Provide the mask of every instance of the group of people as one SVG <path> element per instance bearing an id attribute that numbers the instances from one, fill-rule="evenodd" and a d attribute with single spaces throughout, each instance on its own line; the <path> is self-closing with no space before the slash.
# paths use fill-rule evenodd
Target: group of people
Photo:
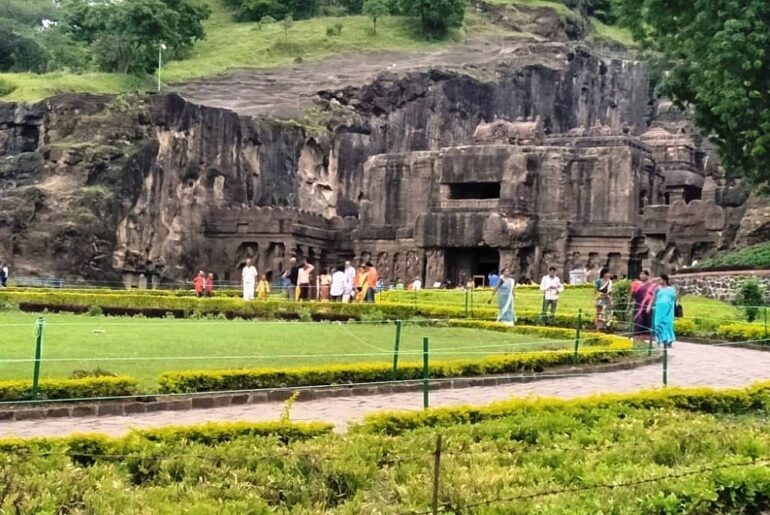
<path id="1" fill-rule="evenodd" d="M 488 302 L 489 304 L 496 294 L 498 298 L 498 312 L 497 321 L 512 326 L 516 323 L 515 304 L 515 292 L 516 282 L 508 269 L 504 268 L 500 272 L 499 276 L 493 272 L 488 276 L 489 284 L 494 290 Z M 547 274 L 542 277 L 539 290 L 543 293 L 542 316 L 554 318 L 559 296 L 564 290 L 564 285 L 556 274 L 556 267 L 550 267 Z"/>
<path id="2" fill-rule="evenodd" d="M 193 278 L 193 289 L 198 297 L 212 297 L 215 289 L 215 281 L 213 272 L 207 274 L 202 270 Z"/>
<path id="3" fill-rule="evenodd" d="M 653 336 L 658 345 L 670 348 L 676 339 L 674 328 L 674 320 L 677 315 L 677 291 L 670 283 L 669 275 L 663 273 L 659 278 L 651 279 L 649 272 L 645 270 L 640 275 L 639 279 L 632 282 L 630 294 L 633 301 L 633 334 L 635 339 Z"/>
<path id="4" fill-rule="evenodd" d="M 641 272 L 639 279 L 632 282 L 630 290 L 630 297 L 633 302 L 632 317 L 634 338 L 639 339 L 652 336 L 658 344 L 670 348 L 676 339 L 674 328 L 674 320 L 678 313 L 676 289 L 671 285 L 668 275 L 664 274 L 652 280 L 647 270 Z M 613 282 L 617 279 L 606 269 L 602 269 L 594 283 L 596 312 L 595 321 L 597 331 L 610 328 L 613 317 Z M 492 295 L 489 304 L 496 294 L 498 298 L 498 322 L 513 326 L 516 322 L 515 305 L 515 291 L 516 283 L 508 269 L 502 269 L 499 276 L 495 275 Z M 543 296 L 542 313 L 543 317 L 554 318 L 559 296 L 565 289 L 554 267 L 549 267 L 548 274 L 541 279 L 540 290 Z"/>
<path id="5" fill-rule="evenodd" d="M 280 278 L 289 300 L 309 300 L 314 297 L 313 292 L 317 292 L 317 298 L 323 301 L 350 302 L 374 302 L 376 292 L 381 284 L 377 269 L 371 262 L 355 267 L 348 261 L 332 270 L 322 269 L 317 275 L 315 266 L 306 260 L 299 261 L 292 256 L 288 268 Z M 259 276 L 256 268 L 248 258 L 241 272 L 241 282 L 244 300 L 264 299 L 270 291 L 270 284 L 265 274 Z"/>

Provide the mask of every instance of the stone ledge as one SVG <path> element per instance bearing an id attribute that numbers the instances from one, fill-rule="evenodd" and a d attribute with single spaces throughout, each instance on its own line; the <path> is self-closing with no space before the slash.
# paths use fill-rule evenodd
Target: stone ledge
<path id="1" fill-rule="evenodd" d="M 38 420 L 52 418 L 98 416 L 128 416 L 138 413 L 200 409 L 212 409 L 233 405 L 256 404 L 285 401 L 295 392 L 300 392 L 297 401 L 302 402 L 326 398 L 378 395 L 388 395 L 396 393 L 418 392 L 422 390 L 422 379 L 396 384 L 385 384 L 343 385 L 310 389 L 304 388 L 285 388 L 245 393 L 241 392 L 229 394 L 216 393 L 174 397 L 150 396 L 122 401 L 104 401 L 89 403 L 53 404 L 34 406 L 12 406 L 0 408 L 0 421 Z M 562 374 L 589 374 L 625 370 L 660 362 L 663 356 L 658 355 L 628 361 L 598 365 L 557 367 L 541 373 L 498 375 L 479 377 L 431 379 L 430 390 L 467 388 L 531 382 L 557 378 Z"/>

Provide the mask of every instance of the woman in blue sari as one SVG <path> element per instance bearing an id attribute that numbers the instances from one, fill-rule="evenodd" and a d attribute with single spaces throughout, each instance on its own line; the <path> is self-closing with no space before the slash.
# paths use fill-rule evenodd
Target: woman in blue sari
<path id="1" fill-rule="evenodd" d="M 498 304 L 499 312 L 497 321 L 506 325 L 513 326 L 516 320 L 515 311 L 515 282 L 511 275 L 507 269 L 503 269 L 500 274 L 499 278 L 499 282 L 488 302 L 490 304 L 496 292 L 498 296 Z"/>
<path id="2" fill-rule="evenodd" d="M 654 333 L 658 344 L 662 344 L 665 347 L 670 348 L 676 339 L 674 331 L 674 322 L 677 293 L 675 288 L 670 285 L 669 276 L 663 273 L 658 281 L 659 287 L 655 290 L 652 303 L 653 323 Z"/>

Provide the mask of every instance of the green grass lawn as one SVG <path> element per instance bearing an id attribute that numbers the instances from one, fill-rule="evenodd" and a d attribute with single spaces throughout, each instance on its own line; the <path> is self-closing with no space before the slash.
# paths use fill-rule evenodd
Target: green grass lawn
<path id="1" fill-rule="evenodd" d="M 121 317 L 91 317 L 82 315 L 46 314 L 45 319 L 42 378 L 69 377 L 73 370 L 102 368 L 111 372 L 137 377 L 147 387 L 154 385 L 161 373 L 173 370 L 255 367 L 280 367 L 349 362 L 391 363 L 395 332 L 394 324 L 307 322 L 148 319 Z M 429 336 L 432 359 L 479 358 L 486 355 L 543 349 L 571 348 L 572 342 L 551 342 L 534 336 L 456 328 L 429 327 L 405 324 L 402 331 L 401 361 L 421 360 L 422 337 Z M 0 312 L 0 330 L 3 336 L 0 345 L 0 379 L 24 379 L 32 377 L 35 315 L 16 312 Z"/>

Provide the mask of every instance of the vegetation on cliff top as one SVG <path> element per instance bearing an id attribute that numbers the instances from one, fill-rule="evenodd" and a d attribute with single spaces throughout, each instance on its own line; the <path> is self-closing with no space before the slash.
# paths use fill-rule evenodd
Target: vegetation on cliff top
<path id="1" fill-rule="evenodd" d="M 285 66 L 299 60 L 319 58 L 349 52 L 389 50 L 412 51 L 435 48 L 469 37 L 518 37 L 524 35 L 492 24 L 486 16 L 470 6 L 464 11 L 464 18 L 455 16 L 447 28 L 452 29 L 446 38 L 435 27 L 428 38 L 418 15 L 426 6 L 415 0 L 401 4 L 387 16 L 378 15 L 375 34 L 371 11 L 363 12 L 364 3 L 356 0 L 329 0 L 318 5 L 313 18 L 301 19 L 303 14 L 292 15 L 294 22 L 285 26 L 272 17 L 256 22 L 239 22 L 234 19 L 238 12 L 228 5 L 241 0 L 200 0 L 208 6 L 209 16 L 203 21 L 194 45 L 181 45 L 164 53 L 163 81 L 171 82 L 215 75 L 232 68 Z M 0 61 L 0 99 L 34 101 L 59 92 L 87 91 L 100 93 L 152 89 L 155 79 L 143 71 L 154 68 L 157 57 L 158 38 L 149 38 L 136 61 L 129 63 L 106 51 L 120 49 L 122 45 L 96 45 L 97 40 L 106 41 L 80 31 L 78 38 L 66 33 L 53 42 L 52 31 L 35 29 L 45 19 L 55 17 L 47 0 L 10 0 L 5 6 L 24 6 L 23 13 L 0 9 L 0 28 L 10 25 L 25 34 L 25 41 L 42 49 L 43 61 L 24 64 Z M 493 0 L 497 3 L 549 8 L 562 15 L 577 15 L 560 2 L 544 0 Z M 132 74 L 98 71 L 104 69 L 136 71 Z M 169 5 L 189 3 L 176 0 L 162 0 Z M 12 21 L 21 17 L 26 21 L 21 25 Z M 160 0 L 142 0 L 156 5 Z M 261 0 L 254 0 L 248 4 L 262 4 Z M 384 4 L 393 5 L 394 1 L 382 0 Z M 346 10 L 340 7 L 347 3 L 352 5 Z M 97 60 L 100 51 L 106 54 Z M 455 3 L 448 2 L 450 10 Z"/>
<path id="2" fill-rule="evenodd" d="M 723 252 L 700 262 L 691 268 L 699 270 L 719 270 L 752 269 L 765 269 L 770 268 L 770 243 L 764 243 L 737 250 Z"/>

